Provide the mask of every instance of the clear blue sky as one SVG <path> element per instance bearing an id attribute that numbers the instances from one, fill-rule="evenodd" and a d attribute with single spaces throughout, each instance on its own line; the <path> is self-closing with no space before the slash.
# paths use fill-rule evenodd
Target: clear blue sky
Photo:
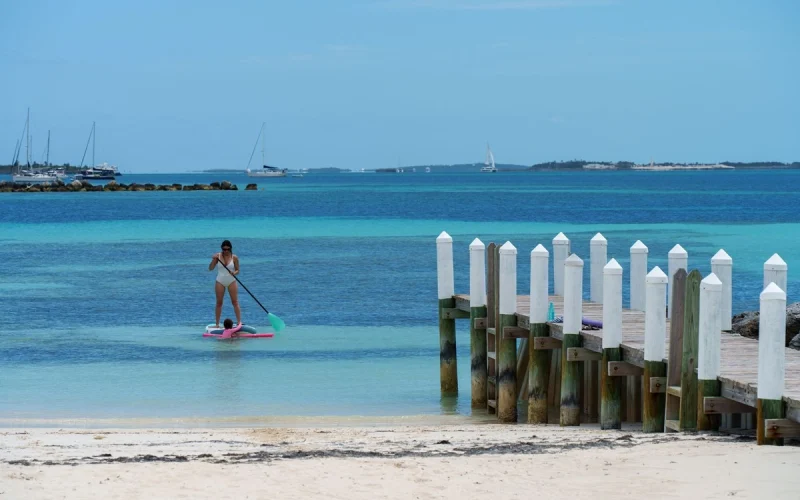
<path id="1" fill-rule="evenodd" d="M 648 161 L 800 160 L 800 1 L 488 0 L 448 0 L 190 1 L 144 0 L 136 1 L 4 1 L 0 9 L 0 155 L 0 163 L 9 163 L 30 105 L 35 159 L 41 158 L 48 129 L 52 130 L 51 161 L 79 163 L 93 121 L 97 121 L 97 162 L 107 161 L 131 172 L 172 171 L 245 167 L 262 121 L 267 123 L 267 163 L 292 168 L 340 167 L 367 168 L 482 161 L 489 141 L 498 163 L 530 164 L 542 161 L 575 159 Z"/>

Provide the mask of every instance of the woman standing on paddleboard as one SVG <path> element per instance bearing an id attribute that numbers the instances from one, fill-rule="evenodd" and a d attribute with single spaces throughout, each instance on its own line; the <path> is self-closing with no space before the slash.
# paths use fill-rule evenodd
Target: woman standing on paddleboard
<path id="1" fill-rule="evenodd" d="M 233 275 L 239 274 L 239 260 L 237 256 L 232 253 L 232 243 L 228 240 L 224 240 L 221 245 L 222 252 L 213 254 L 211 262 L 208 269 L 211 271 L 220 264 L 215 284 L 216 301 L 215 316 L 215 326 L 219 327 L 221 313 L 225 291 L 227 288 L 233 306 L 238 324 L 241 324 L 241 314 L 238 299 L 238 289 L 237 282 Z"/>

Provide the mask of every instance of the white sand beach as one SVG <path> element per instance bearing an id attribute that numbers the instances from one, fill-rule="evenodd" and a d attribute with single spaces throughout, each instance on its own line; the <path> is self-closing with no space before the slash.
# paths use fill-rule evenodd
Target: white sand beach
<path id="1" fill-rule="evenodd" d="M 199 498 L 361 499 L 388 498 L 632 498 L 797 498 L 800 487 L 800 447 L 757 446 L 751 438 L 705 434 L 644 434 L 634 429 L 612 432 L 585 425 L 578 429 L 543 426 L 485 424 L 457 425 L 380 425 L 353 427 L 326 425 L 312 427 L 153 429 L 5 429 L 0 432 L 0 498 L 23 499 L 56 498 L 78 499 Z"/>

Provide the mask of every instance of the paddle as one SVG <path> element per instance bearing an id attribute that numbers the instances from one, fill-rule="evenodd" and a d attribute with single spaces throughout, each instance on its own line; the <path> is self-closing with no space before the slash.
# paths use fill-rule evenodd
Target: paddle
<path id="1" fill-rule="evenodd" d="M 268 315 L 268 319 L 274 330 L 278 332 L 285 328 L 285 322 L 277 316 L 267 310 L 260 302 L 239 279 L 236 275 L 231 272 L 218 257 L 216 257 L 217 263 L 221 265 L 247 292 L 258 304 Z"/>

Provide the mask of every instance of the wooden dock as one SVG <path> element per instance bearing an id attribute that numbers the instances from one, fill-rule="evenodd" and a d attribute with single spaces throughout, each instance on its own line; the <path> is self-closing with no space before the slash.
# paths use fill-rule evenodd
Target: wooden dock
<path id="1" fill-rule="evenodd" d="M 548 265 L 548 253 L 540 244 L 531 256 L 531 294 L 537 286 L 537 297 L 516 294 L 516 250 L 509 242 L 500 249 L 493 244 L 484 247 L 477 238 L 470 247 L 470 288 L 480 292 L 474 297 L 452 291 L 452 268 L 442 276 L 441 269 L 448 266 L 447 236 L 437 239 L 439 271 L 440 327 L 461 318 L 470 318 L 471 339 L 473 408 L 485 407 L 503 421 L 516 421 L 517 405 L 529 399 L 528 423 L 555 423 L 556 409 L 561 406 L 560 425 L 602 421 L 606 428 L 619 428 L 620 421 L 642 422 L 644 431 L 717 430 L 758 434 L 759 444 L 780 444 L 785 437 L 800 437 L 800 351 L 784 347 L 785 293 L 775 283 L 786 286 L 786 266 L 765 265 L 765 291 L 762 295 L 761 340 L 729 333 L 730 301 L 731 286 L 729 268 L 711 267 L 726 281 L 722 282 L 712 273 L 703 280 L 698 270 L 687 274 L 685 250 L 670 254 L 671 292 L 668 303 L 676 317 L 675 323 L 665 316 L 621 307 L 621 289 L 608 288 L 603 302 L 602 274 L 597 271 L 607 264 L 604 253 L 592 258 L 591 302 L 583 299 L 583 262 L 558 248 L 565 238 L 562 234 L 553 241 L 553 287 L 549 282 L 546 267 L 535 270 L 534 253 L 546 259 L 539 264 Z M 604 323 L 604 302 L 611 303 L 608 293 L 616 293 L 621 313 L 621 332 L 618 358 L 607 358 L 603 327 L 589 326 Z M 652 295 L 660 289 L 661 311 L 666 311 L 667 276 L 656 267 L 652 274 L 631 279 L 631 294 Z M 441 357 L 442 392 L 451 392 L 456 359 Z M 548 408 L 544 416 L 530 416 L 537 397 Z M 759 341 L 766 366 L 762 366 L 763 388 L 759 391 Z M 574 411 L 563 408 L 576 398 L 582 419 L 576 421 Z M 556 318 L 542 323 L 542 312 L 547 305 Z M 641 241 L 631 248 L 632 266 L 635 252 L 641 255 Z M 456 349 L 441 341 L 443 355 Z M 621 281 L 621 269 L 612 258 L 612 262 Z M 547 294 L 547 289 L 561 291 L 563 295 Z M 544 359 L 533 353 L 550 351 Z M 532 315 L 531 304 L 536 303 L 538 311 Z M 698 369 L 698 357 L 707 363 Z M 565 272 L 555 271 L 566 262 Z M 578 368 L 562 369 L 573 362 Z M 444 390 L 449 376 L 451 390 Z M 570 276 L 570 265 L 578 266 Z"/>

